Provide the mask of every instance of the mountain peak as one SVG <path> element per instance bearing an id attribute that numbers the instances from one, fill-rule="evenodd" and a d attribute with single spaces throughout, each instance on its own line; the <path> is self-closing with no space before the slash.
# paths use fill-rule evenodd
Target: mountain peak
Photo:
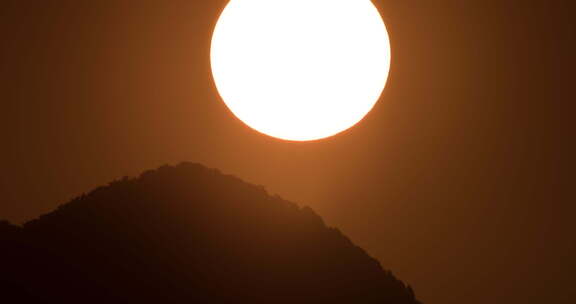
<path id="1" fill-rule="evenodd" d="M 1 278 L 15 295 L 29 300 L 51 299 L 66 302 L 148 302 L 152 301 L 175 302 L 193 301 L 216 303 L 383 303 L 416 304 L 413 291 L 353 243 L 338 230 L 327 226 L 314 211 L 268 194 L 263 187 L 251 185 L 237 178 L 195 163 L 183 163 L 176 166 L 165 166 L 145 172 L 136 178 L 124 178 L 79 197 L 51 212 L 25 224 L 21 229 L 0 221 L 0 241 L 7 251 L 0 253 L 0 268 L 6 269 Z"/>

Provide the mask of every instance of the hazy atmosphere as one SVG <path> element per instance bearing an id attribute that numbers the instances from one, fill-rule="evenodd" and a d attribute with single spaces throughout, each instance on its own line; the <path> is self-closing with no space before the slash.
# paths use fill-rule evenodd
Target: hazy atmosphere
<path id="1" fill-rule="evenodd" d="M 370 113 L 355 126 L 335 136 L 313 142 L 293 142 L 272 138 L 252 130 L 235 117 L 222 101 L 212 77 L 209 53 L 212 33 L 226 0 L 115 1 L 7 1 L 3 2 L 0 14 L 0 127 L 2 171 L 0 178 L 0 217 L 18 225 L 53 210 L 77 196 L 125 176 L 137 176 L 147 170 L 184 161 L 199 163 L 264 187 L 271 194 L 313 209 L 329 226 L 336 227 L 401 280 L 413 288 L 419 301 L 426 304 L 573 303 L 576 296 L 574 285 L 576 245 L 573 145 L 575 138 L 573 117 L 576 28 L 573 18 L 574 4 L 570 1 L 436 0 L 374 1 L 387 27 L 391 49 L 390 74 L 382 95 Z"/>

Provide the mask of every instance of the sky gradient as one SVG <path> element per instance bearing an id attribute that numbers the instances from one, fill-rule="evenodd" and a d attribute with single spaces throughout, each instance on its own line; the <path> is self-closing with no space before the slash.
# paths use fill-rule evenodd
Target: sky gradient
<path id="1" fill-rule="evenodd" d="M 19 223 L 51 210 L 75 196 L 114 179 L 166 164 L 187 161 L 199 162 L 261 185 L 285 198 L 314 208 L 330 224 L 338 227 L 411 286 L 426 304 L 573 303 L 576 291 L 572 286 L 576 251 L 573 182 L 573 86 L 575 38 L 571 1 L 502 1 L 490 0 L 452 1 L 376 1 L 388 28 L 392 47 L 392 63 L 389 81 L 380 102 L 359 125 L 335 137 L 312 143 L 291 143 L 266 137 L 242 125 L 220 101 L 210 74 L 209 48 L 212 29 L 226 1 L 147 1 L 134 7 L 133 1 L 59 2 L 7 0 L 3 5 L 0 28 L 4 43 L 0 51 L 0 127 L 2 171 L 0 178 L 0 217 Z"/>

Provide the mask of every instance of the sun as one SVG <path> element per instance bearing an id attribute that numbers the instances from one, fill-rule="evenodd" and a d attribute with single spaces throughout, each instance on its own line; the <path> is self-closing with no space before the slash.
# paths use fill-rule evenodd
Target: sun
<path id="1" fill-rule="evenodd" d="M 211 47 L 211 68 L 218 92 L 232 113 L 250 127 L 269 136 L 292 141 L 304 141 L 317 140 L 335 135 L 355 125 L 369 113 L 381 95 L 387 80 L 390 66 L 390 44 L 385 24 L 378 10 L 370 0 L 231 0 L 222 13 L 214 30 Z"/>

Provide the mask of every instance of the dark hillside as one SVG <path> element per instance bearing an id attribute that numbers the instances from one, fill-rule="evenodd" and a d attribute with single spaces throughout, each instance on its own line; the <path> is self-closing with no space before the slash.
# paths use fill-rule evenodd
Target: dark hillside
<path id="1" fill-rule="evenodd" d="M 311 210 L 269 195 L 264 189 L 196 164 L 185 163 L 174 167 L 166 166 L 154 171 L 149 171 L 134 179 L 125 179 L 97 189 L 62 206 L 53 212 L 27 223 L 21 228 L 2 222 L 0 226 L 2 285 L 0 294 L 31 301 L 47 299 L 67 303 L 147 303 L 151 302 L 176 303 L 376 303 L 417 304 L 413 292 L 336 229 L 330 228 Z"/>

